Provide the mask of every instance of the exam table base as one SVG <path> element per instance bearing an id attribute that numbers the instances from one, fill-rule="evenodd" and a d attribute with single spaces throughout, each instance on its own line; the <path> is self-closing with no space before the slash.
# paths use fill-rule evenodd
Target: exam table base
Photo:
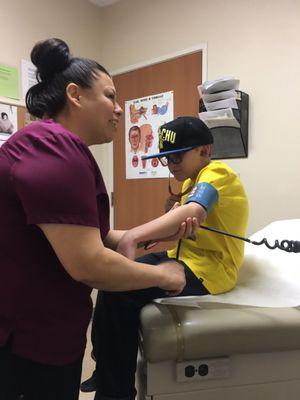
<path id="1" fill-rule="evenodd" d="M 153 363 L 149 363 L 141 357 L 138 363 L 137 379 L 138 385 L 138 400 L 197 400 L 201 399 L 212 400 L 299 400 L 300 396 L 300 350 L 268 353 L 240 354 L 227 357 L 229 369 L 229 376 L 225 378 L 216 378 L 206 379 L 201 377 L 187 382 L 178 382 L 176 377 L 177 365 L 176 361 L 168 361 Z M 200 362 L 202 360 L 195 360 L 195 365 Z"/>

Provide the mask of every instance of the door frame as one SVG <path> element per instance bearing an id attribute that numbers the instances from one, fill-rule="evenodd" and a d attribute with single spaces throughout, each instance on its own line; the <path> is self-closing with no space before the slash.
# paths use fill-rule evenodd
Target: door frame
<path id="1" fill-rule="evenodd" d="M 156 58 L 148 60 L 143 61 L 139 63 L 123 67 L 110 72 L 112 76 L 132 71 L 152 65 L 153 65 L 176 58 L 186 55 L 195 53 L 201 50 L 202 54 L 202 82 L 207 81 L 207 70 L 208 66 L 207 53 L 207 43 L 202 43 L 173 53 L 166 54 Z M 113 142 L 108 145 L 108 177 L 107 184 L 109 193 L 114 193 L 114 174 L 113 167 L 114 161 L 113 156 Z M 110 224 L 112 230 L 114 227 L 114 207 L 110 200 Z M 111 201 L 111 195 L 110 198 Z"/>

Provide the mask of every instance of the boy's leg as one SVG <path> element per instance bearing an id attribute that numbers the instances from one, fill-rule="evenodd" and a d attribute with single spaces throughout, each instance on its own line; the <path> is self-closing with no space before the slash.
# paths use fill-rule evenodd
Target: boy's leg
<path id="1" fill-rule="evenodd" d="M 100 301 L 97 308 L 98 332 L 98 351 L 96 354 L 97 364 L 96 368 L 97 390 L 95 400 L 105 400 L 108 398 L 133 400 L 136 394 L 135 385 L 135 375 L 138 344 L 139 314 L 142 307 L 154 298 L 161 297 L 165 295 L 164 291 L 158 288 L 151 288 L 149 289 L 132 291 L 128 292 L 102 292 Z M 136 260 L 155 265 L 161 262 L 161 257 L 150 253 L 144 261 Z"/>
<path id="2" fill-rule="evenodd" d="M 135 376 L 138 345 L 139 317 L 141 308 L 156 298 L 168 296 L 163 290 L 158 288 L 147 289 L 127 292 L 102 292 L 101 297 L 101 301 L 97 305 L 98 335 L 98 350 L 96 355 L 97 363 L 96 373 L 97 383 L 97 390 L 95 400 L 118 399 L 124 399 L 133 400 L 136 394 L 135 385 Z M 208 293 L 199 280 L 187 269 L 186 273 L 187 279 L 187 286 L 181 295 L 202 295 Z M 156 265 L 164 261 L 169 260 L 165 253 L 150 254 L 136 260 L 150 264 Z"/>

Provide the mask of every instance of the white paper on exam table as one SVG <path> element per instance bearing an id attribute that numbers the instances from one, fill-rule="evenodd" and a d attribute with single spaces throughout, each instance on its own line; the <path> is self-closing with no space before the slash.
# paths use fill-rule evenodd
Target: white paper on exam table
<path id="1" fill-rule="evenodd" d="M 245 244 L 245 259 L 240 271 L 238 281 L 236 287 L 229 292 L 217 295 L 199 296 L 177 297 L 154 300 L 159 303 L 185 306 L 198 307 L 200 308 L 205 307 L 205 303 L 216 303 L 260 307 L 295 307 L 300 305 L 300 253 L 289 253 L 278 249 L 274 250 L 268 249 L 265 245 L 257 246 L 247 243 Z M 249 238 L 257 242 L 266 237 L 269 243 L 273 245 L 276 239 L 280 241 L 285 239 L 292 240 L 300 240 L 300 219 L 275 221 Z"/>

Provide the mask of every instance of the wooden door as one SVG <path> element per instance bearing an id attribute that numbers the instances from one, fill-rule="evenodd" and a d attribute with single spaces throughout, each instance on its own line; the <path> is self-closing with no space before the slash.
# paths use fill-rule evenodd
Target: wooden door
<path id="1" fill-rule="evenodd" d="M 125 101 L 174 90 L 174 117 L 185 115 L 198 116 L 199 98 L 197 87 L 202 81 L 202 54 L 200 51 L 157 64 L 145 67 L 126 73 L 114 76 L 113 80 L 117 90 L 118 102 L 124 110 Z M 142 179 L 126 179 L 125 160 L 125 119 L 123 115 L 118 129 L 118 133 L 114 139 L 114 229 L 127 229 L 142 224 L 163 214 L 165 201 L 168 196 L 168 178 Z M 181 184 L 172 179 L 172 189 L 176 192 L 180 191 Z M 155 252 L 167 247 L 165 243 L 155 248 Z"/>

